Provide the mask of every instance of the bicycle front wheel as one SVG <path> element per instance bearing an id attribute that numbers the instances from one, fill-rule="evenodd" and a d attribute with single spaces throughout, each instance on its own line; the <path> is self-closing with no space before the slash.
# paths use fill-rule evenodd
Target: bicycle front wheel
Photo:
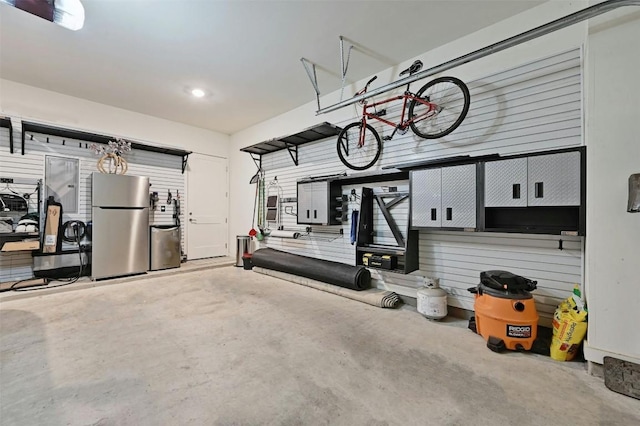
<path id="1" fill-rule="evenodd" d="M 412 100 L 409 105 L 408 116 L 411 121 L 410 126 L 414 133 L 422 138 L 431 139 L 440 138 L 453 132 L 462 122 L 466 116 L 470 105 L 470 95 L 467 86 L 459 79 L 452 77 L 441 77 L 431 81 L 425 85 L 417 92 L 416 96 L 420 100 Z"/>
<path id="2" fill-rule="evenodd" d="M 338 155 L 343 164 L 354 170 L 364 170 L 369 168 L 377 161 L 380 156 L 382 147 L 382 143 L 379 135 L 373 127 L 367 124 L 363 127 L 363 123 L 359 122 L 348 124 L 338 135 L 337 146 Z M 360 142 L 362 134 L 362 145 Z"/>

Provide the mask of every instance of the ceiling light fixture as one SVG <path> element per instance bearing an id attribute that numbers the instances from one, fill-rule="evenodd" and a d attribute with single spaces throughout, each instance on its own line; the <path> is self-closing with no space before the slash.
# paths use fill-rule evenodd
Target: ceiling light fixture
<path id="1" fill-rule="evenodd" d="M 45 0 L 0 0 L 0 3 L 4 3 L 54 23 L 71 30 L 75 31 L 81 29 L 84 24 L 85 16 L 84 7 L 79 0 Z"/>
<path id="2" fill-rule="evenodd" d="M 201 98 L 205 96 L 205 91 L 201 89 L 196 88 L 191 90 L 191 93 L 194 97 Z"/>

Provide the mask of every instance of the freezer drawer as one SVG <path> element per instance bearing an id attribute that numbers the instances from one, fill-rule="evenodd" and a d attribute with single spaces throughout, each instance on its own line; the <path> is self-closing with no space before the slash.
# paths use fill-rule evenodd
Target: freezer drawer
<path id="1" fill-rule="evenodd" d="M 150 270 L 156 270 L 172 268 L 176 268 L 180 266 L 181 259 L 180 240 L 180 230 L 178 226 L 150 226 Z"/>
<path id="2" fill-rule="evenodd" d="M 92 261 L 92 278 L 96 279 L 141 273 L 148 271 L 149 261 L 149 208 L 131 209 L 92 207 Z"/>

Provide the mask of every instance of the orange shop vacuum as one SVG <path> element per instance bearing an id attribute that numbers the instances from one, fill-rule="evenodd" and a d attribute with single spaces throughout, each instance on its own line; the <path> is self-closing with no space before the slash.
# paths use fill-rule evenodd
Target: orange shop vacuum
<path id="1" fill-rule="evenodd" d="M 507 271 L 493 270 L 480 272 L 480 284 L 467 290 L 475 295 L 474 310 L 476 315 L 469 320 L 469 328 L 484 338 L 487 342 L 487 347 L 496 352 L 501 352 L 506 349 L 520 351 L 531 350 L 537 335 L 537 328 L 539 319 L 534 300 L 530 292 L 536 289 L 537 282 L 511 273 Z"/>

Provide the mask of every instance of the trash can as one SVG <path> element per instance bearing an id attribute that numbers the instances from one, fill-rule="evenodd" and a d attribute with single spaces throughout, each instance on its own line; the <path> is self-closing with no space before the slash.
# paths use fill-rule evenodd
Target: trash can
<path id="1" fill-rule="evenodd" d="M 235 266 L 240 267 L 244 266 L 243 258 L 242 257 L 244 253 L 251 253 L 253 252 L 252 248 L 251 239 L 248 235 L 237 235 L 236 240 L 237 240 L 236 261 Z"/>
<path id="2" fill-rule="evenodd" d="M 243 262 L 243 266 L 245 270 L 252 270 L 253 268 L 252 255 L 251 253 L 244 253 L 242 256 Z"/>

